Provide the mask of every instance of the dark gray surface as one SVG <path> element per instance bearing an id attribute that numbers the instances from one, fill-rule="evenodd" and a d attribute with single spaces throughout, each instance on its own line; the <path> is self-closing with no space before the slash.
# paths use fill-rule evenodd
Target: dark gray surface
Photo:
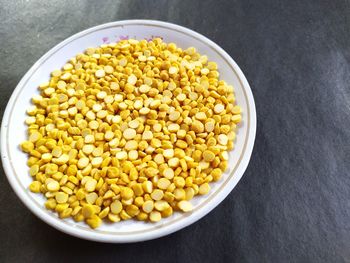
<path id="1" fill-rule="evenodd" d="M 242 180 L 225 201 L 202 220 L 172 235 L 152 241 L 125 245 L 96 243 L 77 239 L 59 232 L 39 220 L 26 209 L 12 191 L 2 170 L 0 178 L 0 262 L 66 262 L 70 261 L 121 262 L 350 262 L 350 179 L 349 174 L 350 142 L 350 89 L 349 85 L 350 71 L 349 63 L 350 55 L 350 1 L 267 1 L 108 1 L 0 1 L 0 6 L 0 92 L 1 117 L 14 88 L 24 74 L 36 60 L 52 47 L 69 36 L 89 27 L 111 21 L 140 18 L 155 19 L 173 22 L 193 29 L 205 35 L 223 47 L 241 67 L 251 85 L 255 97 L 258 117 L 258 127 L 255 147 L 250 164 Z"/>

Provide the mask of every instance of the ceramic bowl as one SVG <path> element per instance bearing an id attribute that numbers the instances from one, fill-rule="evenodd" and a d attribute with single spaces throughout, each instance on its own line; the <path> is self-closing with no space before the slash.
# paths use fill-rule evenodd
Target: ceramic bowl
<path id="1" fill-rule="evenodd" d="M 13 189 L 24 204 L 37 216 L 50 225 L 61 231 L 77 237 L 95 241 L 121 243 L 142 241 L 157 238 L 174 232 L 188 226 L 201 218 L 215 208 L 232 190 L 241 178 L 248 164 L 252 151 L 255 138 L 256 126 L 256 114 L 253 96 L 246 78 L 234 60 L 219 46 L 207 38 L 189 29 L 174 24 L 149 20 L 127 20 L 104 24 L 85 30 L 70 37 L 53 48 L 38 60 L 23 77 L 14 91 L 9 101 L 3 118 L 1 130 L 1 154 L 4 170 Z M 164 219 L 157 223 L 149 223 L 129 220 L 113 224 L 104 223 L 98 228 L 93 230 L 84 223 L 78 223 L 71 219 L 59 219 L 56 214 L 46 210 L 44 206 L 45 198 L 40 194 L 33 194 L 28 189 L 31 180 L 26 163 L 27 157 L 19 148 L 19 144 L 26 139 L 25 111 L 30 105 L 30 99 L 33 95 L 38 94 L 38 85 L 49 80 L 50 72 L 61 67 L 69 59 L 89 47 L 95 47 L 105 43 L 110 43 L 129 38 L 142 39 L 151 39 L 159 36 L 166 42 L 173 42 L 182 48 L 193 46 L 202 54 L 207 55 L 210 61 L 216 61 L 219 67 L 220 78 L 234 86 L 237 102 L 243 109 L 242 121 L 238 130 L 234 150 L 229 153 L 229 168 L 220 181 L 211 184 L 212 188 L 209 194 L 204 196 L 197 196 L 191 201 L 195 207 L 191 213 L 176 213 L 172 216 Z"/>

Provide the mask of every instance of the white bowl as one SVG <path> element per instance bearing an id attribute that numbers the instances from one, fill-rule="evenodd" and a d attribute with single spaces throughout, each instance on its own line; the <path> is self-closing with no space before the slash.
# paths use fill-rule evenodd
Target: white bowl
<path id="1" fill-rule="evenodd" d="M 223 49 L 207 38 L 193 31 L 177 25 L 158 21 L 146 20 L 128 20 L 108 23 L 85 30 L 65 40 L 53 48 L 37 61 L 19 82 L 10 99 L 6 108 L 1 127 L 1 156 L 5 172 L 10 183 L 15 192 L 25 205 L 36 215 L 44 221 L 57 229 L 74 236 L 95 241 L 121 243 L 134 242 L 148 240 L 167 235 L 185 227 L 198 220 L 215 208 L 231 191 L 236 185 L 242 176 L 248 164 L 254 144 L 256 129 L 256 112 L 253 96 L 247 80 L 238 66 L 234 61 Z M 84 223 L 77 223 L 70 219 L 60 220 L 57 215 L 45 209 L 44 205 L 45 199 L 42 195 L 31 193 L 28 189 L 31 180 L 26 163 L 27 159 L 26 154 L 22 153 L 18 146 L 26 138 L 25 111 L 30 105 L 30 99 L 34 94 L 38 94 L 38 84 L 49 80 L 50 72 L 61 67 L 69 59 L 89 47 L 93 47 L 110 42 L 115 42 L 127 37 L 138 39 L 150 39 L 154 37 L 161 37 L 166 42 L 173 42 L 183 48 L 194 46 L 200 53 L 208 56 L 210 61 L 215 61 L 219 66 L 220 77 L 234 86 L 237 103 L 243 108 L 242 122 L 239 126 L 234 150 L 229 154 L 229 168 L 220 181 L 211 184 L 212 188 L 210 195 L 195 197 L 192 202 L 195 208 L 189 213 L 178 213 L 157 223 L 148 223 L 131 220 L 113 224 L 103 223 L 98 229 L 92 230 Z"/>

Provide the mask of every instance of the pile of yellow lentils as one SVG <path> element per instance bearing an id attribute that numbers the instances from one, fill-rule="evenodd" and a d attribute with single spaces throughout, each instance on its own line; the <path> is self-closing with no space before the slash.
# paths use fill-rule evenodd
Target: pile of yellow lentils
<path id="1" fill-rule="evenodd" d="M 29 155 L 28 164 L 33 181 L 28 188 L 33 192 L 44 194 L 47 199 L 45 205 L 47 209 L 57 212 L 60 218 L 72 217 L 76 221 L 84 221 L 92 228 L 98 227 L 104 218 L 112 222 L 133 219 L 156 222 L 178 211 L 188 212 L 192 210 L 191 200 L 194 196 L 207 194 L 210 190 L 210 182 L 219 180 L 223 172 L 227 169 L 228 153 L 234 146 L 236 124 L 241 121 L 241 108 L 235 105 L 233 87 L 220 80 L 217 65 L 198 53 L 193 47 L 183 50 L 172 43 L 168 44 L 157 38 L 151 41 L 130 39 L 89 49 L 73 58 L 59 70 L 53 71 L 50 81 L 39 86 L 40 94 L 32 98 L 33 106 L 27 110 L 28 140 L 21 144 L 21 149 Z"/>

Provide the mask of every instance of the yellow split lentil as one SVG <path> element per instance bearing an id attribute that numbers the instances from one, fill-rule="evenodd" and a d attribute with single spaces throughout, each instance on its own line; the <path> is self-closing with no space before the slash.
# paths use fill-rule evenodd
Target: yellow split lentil
<path id="1" fill-rule="evenodd" d="M 190 212 L 193 208 L 190 201 L 194 196 L 209 194 L 211 182 L 219 181 L 228 165 L 228 151 L 233 149 L 237 126 L 242 118 L 242 110 L 236 103 L 233 87 L 219 79 L 218 66 L 204 55 L 199 54 L 195 48 L 181 49 L 173 43 L 166 43 L 157 38 L 150 41 L 132 39 L 88 49 L 70 60 L 59 70 L 53 71 L 49 81 L 39 86 L 40 94 L 32 98 L 33 105 L 27 110 L 28 140 L 19 145 L 28 156 L 29 173 L 33 180 L 29 187 L 32 192 L 44 194 L 47 199 L 46 208 L 57 212 L 61 218 L 71 217 L 77 221 L 84 221 L 92 228 L 98 228 L 104 219 L 113 222 L 132 219 L 155 222 L 172 215 L 174 211 Z"/>

